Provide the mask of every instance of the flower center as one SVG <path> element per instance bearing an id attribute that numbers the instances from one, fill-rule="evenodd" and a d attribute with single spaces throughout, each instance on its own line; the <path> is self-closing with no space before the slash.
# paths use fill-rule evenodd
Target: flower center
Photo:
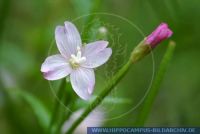
<path id="1" fill-rule="evenodd" d="M 75 69 L 79 67 L 80 65 L 81 64 L 85 62 L 86 61 L 86 57 L 82 57 L 82 55 L 80 47 L 78 45 L 77 50 L 77 55 L 71 54 L 71 57 L 69 61 L 71 66 L 72 66 L 73 69 Z"/>

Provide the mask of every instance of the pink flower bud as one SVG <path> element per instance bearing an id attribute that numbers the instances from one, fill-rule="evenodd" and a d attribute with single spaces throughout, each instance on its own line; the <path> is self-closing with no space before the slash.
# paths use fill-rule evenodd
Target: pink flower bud
<path id="1" fill-rule="evenodd" d="M 145 43 L 151 46 L 151 48 L 153 48 L 157 46 L 160 42 L 170 37 L 173 33 L 168 27 L 169 26 L 165 23 L 161 23 L 146 39 Z"/>

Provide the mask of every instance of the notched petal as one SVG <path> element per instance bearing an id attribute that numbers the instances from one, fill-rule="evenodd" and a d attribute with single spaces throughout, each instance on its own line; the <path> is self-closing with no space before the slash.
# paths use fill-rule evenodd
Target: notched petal
<path id="1" fill-rule="evenodd" d="M 70 22 L 65 22 L 65 26 L 57 26 L 55 32 L 55 37 L 57 46 L 60 52 L 64 57 L 68 57 L 69 58 L 71 54 L 75 54 L 78 46 L 81 46 L 82 42 L 81 44 L 81 38 L 79 33 L 75 26 L 75 25 Z"/>

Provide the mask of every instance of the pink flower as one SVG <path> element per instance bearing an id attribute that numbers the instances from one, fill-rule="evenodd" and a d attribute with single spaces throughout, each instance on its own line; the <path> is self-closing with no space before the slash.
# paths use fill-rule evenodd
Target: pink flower
<path id="1" fill-rule="evenodd" d="M 161 23 L 155 30 L 155 31 L 152 32 L 146 39 L 146 44 L 148 44 L 153 48 L 157 46 L 160 42 L 170 37 L 173 33 L 168 27 L 169 26 L 165 23 Z"/>
<path id="2" fill-rule="evenodd" d="M 64 26 L 57 26 L 55 32 L 55 37 L 57 46 L 60 53 L 61 54 L 58 54 L 47 57 L 41 67 L 41 72 L 43 72 L 44 76 L 45 79 L 50 80 L 57 80 L 65 77 L 69 75 L 70 75 L 70 81 L 75 92 L 83 99 L 89 99 L 93 91 L 95 83 L 95 79 L 94 68 L 96 68 L 107 62 L 112 53 L 112 49 L 111 48 L 107 48 L 108 42 L 103 40 L 90 43 L 84 46 L 82 44 L 80 35 L 77 29 L 74 24 L 71 23 L 66 21 Z"/>

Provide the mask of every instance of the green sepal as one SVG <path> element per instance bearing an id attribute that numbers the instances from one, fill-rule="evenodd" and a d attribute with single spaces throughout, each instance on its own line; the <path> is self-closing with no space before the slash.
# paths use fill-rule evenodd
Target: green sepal
<path id="1" fill-rule="evenodd" d="M 135 47 L 131 54 L 131 58 L 130 56 L 132 62 L 134 63 L 140 60 L 144 57 L 149 53 L 150 53 L 152 49 L 151 49 L 150 45 L 146 44 L 145 42 L 146 38 L 140 42 L 138 46 Z"/>

